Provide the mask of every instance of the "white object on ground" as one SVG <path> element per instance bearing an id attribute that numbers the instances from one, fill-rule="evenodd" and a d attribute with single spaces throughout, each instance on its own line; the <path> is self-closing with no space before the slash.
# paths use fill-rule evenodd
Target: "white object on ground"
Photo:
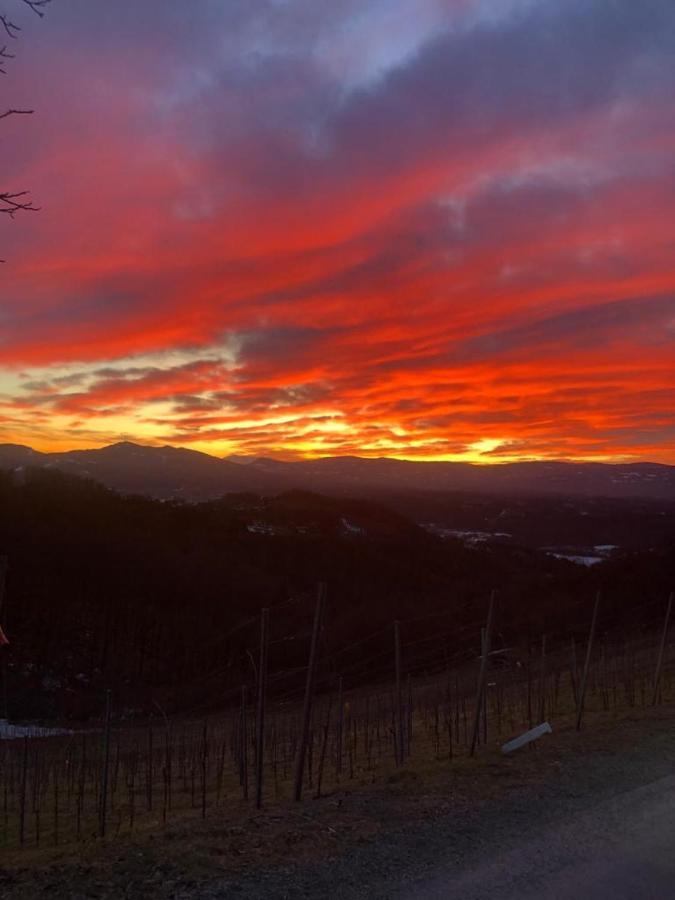
<path id="1" fill-rule="evenodd" d="M 501 749 L 503 754 L 507 754 L 524 746 L 548 733 L 552 733 L 552 726 L 547 722 L 543 723 L 513 739 L 504 744 Z"/>

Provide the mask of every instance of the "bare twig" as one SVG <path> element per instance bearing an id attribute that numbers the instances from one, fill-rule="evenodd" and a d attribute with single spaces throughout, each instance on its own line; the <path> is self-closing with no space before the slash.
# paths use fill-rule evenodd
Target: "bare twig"
<path id="1" fill-rule="evenodd" d="M 6 46 L 3 46 L 0 50 L 0 74 L 6 74 L 6 71 L 4 67 L 4 63 L 1 62 L 1 60 L 14 59 L 15 55 L 9 52 Z"/>
<path id="2" fill-rule="evenodd" d="M 33 12 L 42 18 L 44 15 L 43 9 L 52 1 L 50 0 L 21 0 L 25 5 L 32 9 Z"/>
<path id="3" fill-rule="evenodd" d="M 4 213 L 12 217 L 19 211 L 38 211 L 39 207 L 34 206 L 32 200 L 28 199 L 28 191 L 20 192 L 0 192 L 0 213 Z"/>
<path id="4" fill-rule="evenodd" d="M 40 208 L 35 206 L 27 191 L 0 191 L 0 213 L 12 218 L 20 211 L 36 211 Z M 4 33 L 10 40 L 16 40 L 22 28 L 14 22 L 6 13 L 0 13 L 0 34 Z M 43 18 L 45 9 L 53 0 L 19 0 L 23 4 L 31 9 L 39 18 Z M 0 48 L 0 74 L 6 74 L 6 61 L 14 59 L 16 55 L 9 51 L 6 44 Z M 0 113 L 0 121 L 16 115 L 31 115 L 34 110 L 19 108 L 10 108 Z M 5 261 L 0 259 L 0 263 Z"/>
<path id="5" fill-rule="evenodd" d="M 12 39 L 16 39 L 18 34 L 21 30 L 20 26 L 18 26 L 9 19 L 6 14 L 0 14 L 0 24 L 3 28 L 6 34 Z"/>
<path id="6" fill-rule="evenodd" d="M 10 109 L 0 114 L 0 120 L 13 115 L 28 115 L 33 113 L 33 110 L 19 109 Z"/>

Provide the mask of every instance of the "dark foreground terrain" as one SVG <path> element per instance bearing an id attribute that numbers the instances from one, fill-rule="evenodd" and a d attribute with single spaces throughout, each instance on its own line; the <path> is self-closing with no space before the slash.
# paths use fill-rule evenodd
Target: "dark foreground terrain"
<path id="1" fill-rule="evenodd" d="M 117 709 L 155 713 L 157 703 L 170 714 L 221 707 L 224 695 L 251 678 L 249 654 L 257 651 L 259 609 L 272 606 L 270 672 L 302 668 L 306 662 L 317 581 L 328 583 L 327 649 L 333 653 L 380 630 L 380 643 L 368 648 L 369 654 L 388 653 L 392 623 L 442 613 L 447 617 L 448 652 L 467 650 L 463 626 L 478 640 L 491 589 L 499 590 L 498 639 L 504 647 L 557 632 L 584 638 L 588 627 L 587 608 L 599 588 L 604 593 L 599 628 L 633 632 L 645 623 L 645 605 L 663 602 L 675 582 L 675 507 L 602 502 L 520 501 L 506 506 L 494 500 L 426 500 L 424 521 L 483 531 L 508 531 L 512 536 L 505 543 L 442 537 L 419 526 L 408 514 L 369 500 L 337 498 L 296 491 L 273 497 L 235 494 L 215 502 L 191 505 L 116 494 L 95 482 L 38 468 L 17 475 L 0 472 L 0 553 L 8 565 L 2 624 L 8 639 L 8 718 L 83 722 L 101 715 L 105 690 L 112 689 Z M 592 545 L 620 545 L 590 569 L 534 547 L 557 539 L 570 544 L 562 553 L 593 553 Z M 353 662 L 350 686 L 391 674 L 342 656 L 342 673 Z M 404 644 L 430 637 L 423 623 L 405 625 Z M 638 535 L 643 543 L 630 543 L 627 534 Z M 287 680 L 286 691 L 298 686 Z"/>
<path id="2" fill-rule="evenodd" d="M 354 792 L 344 791 L 303 806 L 279 805 L 257 813 L 225 809 L 221 819 L 169 828 L 154 840 L 144 837 L 103 847 L 95 842 L 72 857 L 40 856 L 8 860 L 0 881 L 0 895 L 10 898 L 181 898 L 271 898 L 465 898 L 568 897 L 675 898 L 675 710 L 671 705 L 655 712 L 635 713 L 618 721 L 599 716 L 582 735 L 567 726 L 541 742 L 537 748 L 504 759 L 494 747 L 478 760 L 451 767 L 441 761 L 424 770 L 400 770 Z"/>

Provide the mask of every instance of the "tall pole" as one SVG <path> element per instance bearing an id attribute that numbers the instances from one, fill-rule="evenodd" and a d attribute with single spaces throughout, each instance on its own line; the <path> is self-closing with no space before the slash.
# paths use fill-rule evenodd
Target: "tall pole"
<path id="1" fill-rule="evenodd" d="M 265 708 L 267 688 L 267 677 L 269 630 L 269 608 L 263 608 L 261 614 L 260 648 L 258 674 L 258 689 L 256 719 L 256 808 L 260 809 L 262 802 L 262 794 L 264 759 L 264 742 Z"/>
<path id="2" fill-rule="evenodd" d="M 6 574 L 8 567 L 8 558 L 4 555 L 0 557 L 0 623 L 2 622 L 2 618 L 4 611 L 5 587 L 6 579 Z"/>
<path id="3" fill-rule="evenodd" d="M 596 595 L 590 631 L 588 641 L 584 666 L 579 694 L 578 708 L 577 712 L 576 729 L 580 730 L 582 722 L 586 689 L 593 644 L 595 633 L 597 620 L 597 616 L 601 594 L 599 590 Z"/>
<path id="4" fill-rule="evenodd" d="M 104 731 L 103 764 L 101 793 L 100 816 L 100 836 L 105 837 L 106 830 L 107 802 L 110 756 L 110 734 L 111 712 L 111 692 L 109 688 L 106 692 L 106 706 Z"/>
<path id="5" fill-rule="evenodd" d="M 658 700 L 664 654 L 674 595 L 672 591 L 669 596 L 660 646 L 655 674 L 654 687 L 652 702 L 653 707 L 657 704 Z"/>
<path id="6" fill-rule="evenodd" d="M 241 685 L 240 725 L 240 780 L 243 792 L 243 799 L 248 800 L 248 751 L 247 720 L 248 716 L 247 709 L 247 690 L 246 685 Z"/>
<path id="7" fill-rule="evenodd" d="M 7 646 L 0 646 L 0 668 L 2 680 L 2 717 L 8 720 L 8 695 L 7 676 L 8 672 L 7 661 Z M 6 622 L 5 617 L 6 574 L 8 569 L 8 558 L 5 556 L 0 556 L 0 626 Z"/>
<path id="8" fill-rule="evenodd" d="M 575 707 L 575 709 L 578 705 L 578 687 L 577 683 L 578 677 L 575 639 L 572 635 L 571 642 L 571 665 L 570 670 Z"/>
<path id="9" fill-rule="evenodd" d="M 342 772 L 343 738 L 344 726 L 344 709 L 343 686 L 343 677 L 339 675 L 338 682 L 338 716 L 336 734 L 336 773 L 338 781 Z"/>
<path id="10" fill-rule="evenodd" d="M 207 792 L 206 788 L 207 780 L 208 739 L 208 721 L 205 717 L 203 724 L 202 735 L 202 751 L 201 772 L 202 776 L 201 781 L 201 813 L 202 819 L 206 819 L 206 798 Z"/>
<path id="11" fill-rule="evenodd" d="M 474 756 L 479 734 L 481 713 L 484 697 L 488 658 L 490 652 L 491 636 L 494 612 L 495 591 L 493 590 L 490 595 L 490 599 L 487 620 L 485 628 L 485 636 L 482 642 L 482 654 L 478 685 L 477 690 L 470 750 L 470 756 Z"/>
<path id="12" fill-rule="evenodd" d="M 397 754 L 397 764 L 402 765 L 405 757 L 404 738 L 403 706 L 402 697 L 402 677 L 401 654 L 400 629 L 400 623 L 397 619 L 394 623 L 395 665 L 396 693 L 396 698 Z"/>
<path id="13" fill-rule="evenodd" d="M 539 722 L 543 723 L 545 719 L 545 698 L 546 676 L 546 634 L 542 634 L 540 674 L 539 699 Z"/>
<path id="14" fill-rule="evenodd" d="M 483 743 L 487 745 L 487 702 L 484 694 L 484 700 L 482 703 L 482 716 L 481 714 L 483 729 Z M 485 652 L 486 627 L 481 627 L 481 657 Z M 480 743 L 480 727 L 479 729 L 478 745 Z"/>
<path id="15" fill-rule="evenodd" d="M 307 673 L 302 718 L 302 731 L 296 759 L 294 790 L 294 801 L 301 801 L 305 760 L 311 724 L 312 708 L 315 688 L 316 674 L 318 659 L 318 648 L 326 596 L 326 583 L 319 583 Z"/>

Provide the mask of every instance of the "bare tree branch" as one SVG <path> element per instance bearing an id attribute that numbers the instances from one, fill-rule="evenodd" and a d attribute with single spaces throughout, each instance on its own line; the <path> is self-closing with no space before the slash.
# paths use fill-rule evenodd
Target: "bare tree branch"
<path id="1" fill-rule="evenodd" d="M 34 206 L 33 201 L 29 199 L 28 191 L 9 193 L 7 192 L 0 192 L 0 214 L 8 214 L 11 218 L 19 211 L 38 211 L 39 207 Z"/>
<path id="2" fill-rule="evenodd" d="M 13 115 L 28 115 L 33 114 L 33 110 L 17 109 L 10 109 L 0 114 L 0 120 Z"/>
<path id="3" fill-rule="evenodd" d="M 14 59 L 15 55 L 9 52 L 6 46 L 3 46 L 0 50 L 0 74 L 6 74 L 6 69 L 4 68 L 4 64 L 1 60 Z"/>
<path id="4" fill-rule="evenodd" d="M 13 219 L 17 212 L 36 211 L 40 208 L 35 206 L 31 199 L 28 191 L 6 191 L 0 191 L 0 214 Z M 0 34 L 4 33 L 10 40 L 17 40 L 21 27 L 14 22 L 6 13 L 0 13 Z M 43 18 L 45 9 L 53 0 L 20 0 L 23 5 L 29 7 L 39 18 Z M 5 44 L 0 50 L 0 74 L 6 74 L 6 61 L 14 59 L 15 55 L 8 50 Z M 34 110 L 19 108 L 10 108 L 0 113 L 0 120 L 17 115 L 31 115 Z M 0 263 L 5 261 L 0 259 Z"/>
<path id="5" fill-rule="evenodd" d="M 41 18 L 44 16 L 43 10 L 52 0 L 22 0 L 23 3 L 29 7 Z"/>
<path id="6" fill-rule="evenodd" d="M 15 40 L 19 31 L 21 31 L 21 28 L 15 24 L 4 14 L 0 14 L 0 23 L 9 37 Z"/>

